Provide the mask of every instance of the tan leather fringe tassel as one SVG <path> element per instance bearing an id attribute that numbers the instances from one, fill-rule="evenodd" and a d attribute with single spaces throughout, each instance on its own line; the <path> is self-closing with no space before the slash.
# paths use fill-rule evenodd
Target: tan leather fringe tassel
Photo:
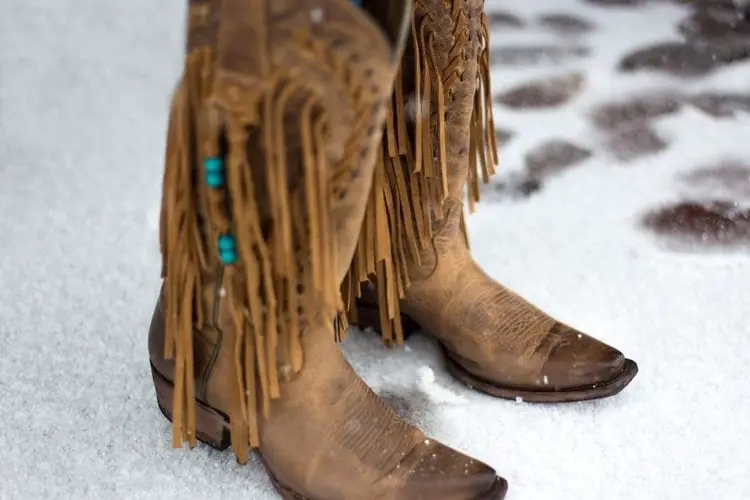
<path id="1" fill-rule="evenodd" d="M 470 145 L 470 162 L 468 188 L 469 210 L 471 214 L 475 210 L 475 205 L 480 199 L 479 176 L 481 176 L 484 183 L 489 183 L 490 178 L 495 172 L 495 167 L 499 162 L 495 133 L 494 119 L 492 109 L 489 49 L 489 21 L 486 13 L 482 13 L 482 27 L 481 31 L 482 47 L 478 62 L 478 80 L 471 120 Z"/>
<path id="2" fill-rule="evenodd" d="M 409 284 L 407 262 L 419 262 L 419 253 L 431 244 L 433 221 L 443 219 L 442 207 L 447 194 L 447 165 L 445 137 L 445 89 L 456 76 L 453 68 L 461 54 L 451 54 L 452 63 L 441 74 L 436 61 L 432 34 L 425 19 L 418 24 L 412 19 L 411 44 L 413 53 L 414 102 L 406 102 L 405 75 L 399 74 L 395 86 L 372 191 L 362 231 L 350 270 L 342 290 L 351 323 L 357 323 L 356 299 L 361 297 L 360 283 L 376 280 L 381 328 L 385 342 L 388 346 L 403 342 L 399 302 Z M 468 192 L 470 209 L 479 201 L 479 175 L 487 183 L 498 161 L 490 92 L 489 25 L 487 16 L 483 13 L 481 35 L 483 39 L 479 60 L 478 81 L 471 121 L 470 143 L 471 147 Z M 460 0 L 453 0 L 454 38 L 466 37 L 467 22 L 460 7 Z M 437 151 L 437 157 L 433 158 L 432 151 Z M 408 122 L 413 122 L 410 132 Z"/>
<path id="3" fill-rule="evenodd" d="M 202 270 L 207 267 L 207 251 L 198 221 L 198 207 L 195 201 L 200 194 L 194 166 L 196 161 L 197 113 L 203 96 L 208 93 L 208 80 L 200 71 L 211 64 L 211 52 L 207 49 L 198 49 L 187 58 L 184 79 L 176 91 L 172 103 L 168 131 L 163 189 L 161 220 L 162 277 L 166 281 L 164 286 L 166 318 L 165 359 L 175 359 L 175 386 L 173 406 L 173 446 L 178 447 L 185 441 L 191 448 L 198 442 L 195 433 L 194 376 L 192 358 L 192 330 L 203 326 L 201 297 L 202 283 Z"/>
<path id="4" fill-rule="evenodd" d="M 169 129 L 162 213 L 162 242 L 167 315 L 165 357 L 175 359 L 175 386 L 173 406 L 173 443 L 177 448 L 185 441 L 192 447 L 196 444 L 193 357 L 193 330 L 202 326 L 202 271 L 223 268 L 223 306 L 230 309 L 235 333 L 233 339 L 234 375 L 226 382 L 231 386 L 230 414 L 232 446 L 240 462 L 247 462 L 250 447 L 259 446 L 258 424 L 260 416 L 269 417 L 272 399 L 280 397 L 279 380 L 298 372 L 304 363 L 300 337 L 303 323 L 314 314 L 324 314 L 331 319 L 342 306 L 335 269 L 334 229 L 332 225 L 333 171 L 324 152 L 326 115 L 317 98 L 288 75 L 280 74 L 257 95 L 238 95 L 240 106 L 224 106 L 211 99 L 213 80 L 212 53 L 207 49 L 197 49 L 188 56 L 182 83 L 175 96 Z M 224 176 L 222 186 L 210 188 L 206 183 L 206 159 L 221 160 Z M 284 142 L 289 132 L 300 138 L 297 157 L 302 161 L 289 164 L 290 145 Z M 291 109 L 300 120 L 292 124 L 286 115 Z M 338 321 L 338 329 L 346 328 L 346 322 Z M 292 176 L 297 187 L 292 191 L 290 183 Z"/>

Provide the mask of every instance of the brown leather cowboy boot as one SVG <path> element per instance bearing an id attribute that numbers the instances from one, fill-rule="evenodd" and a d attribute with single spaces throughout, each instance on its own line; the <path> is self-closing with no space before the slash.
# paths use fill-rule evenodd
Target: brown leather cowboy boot
<path id="1" fill-rule="evenodd" d="M 404 421 L 356 375 L 334 341 L 329 321 L 305 325 L 301 340 L 306 364 L 298 375 L 280 384 L 282 397 L 273 401 L 269 418 L 260 421 L 258 453 L 273 483 L 282 498 L 293 500 L 364 499 L 423 500 L 503 499 L 508 485 L 488 466 L 426 437 L 422 432 Z M 233 329 L 216 327 L 222 323 L 218 294 L 215 302 L 206 302 L 219 308 L 218 316 L 207 320 L 194 337 L 197 439 L 221 451 L 234 444 L 231 429 L 231 393 L 227 381 L 231 379 Z M 160 408 L 168 419 L 173 419 L 174 364 L 162 357 L 164 338 L 164 313 L 160 302 L 155 311 L 149 338 L 153 376 Z"/>
<path id="2" fill-rule="evenodd" d="M 174 96 L 170 120 L 162 213 L 163 289 L 154 314 L 149 337 L 150 358 L 159 406 L 173 424 L 174 446 L 202 441 L 221 450 L 231 446 L 241 464 L 247 461 L 250 449 L 256 448 L 282 498 L 298 500 L 503 499 L 508 485 L 489 467 L 426 437 L 402 420 L 356 376 L 336 345 L 332 319 L 341 305 L 337 290 L 349 263 L 363 216 L 382 125 L 410 9 L 408 2 L 375 2 L 372 16 L 342 0 L 206 0 L 191 2 L 187 56 L 183 78 Z"/>
<path id="3" fill-rule="evenodd" d="M 495 396 L 539 402 L 565 402 L 606 397 L 620 392 L 637 374 L 637 365 L 610 346 L 560 323 L 488 277 L 470 257 L 463 227 L 463 196 L 468 182 L 470 209 L 479 197 L 478 178 L 488 179 L 493 172 L 496 156 L 489 90 L 488 26 L 482 0 L 416 0 L 411 51 L 407 50 L 395 91 L 380 166 L 388 180 L 381 185 L 379 195 L 392 210 L 387 226 L 376 231 L 391 248 L 379 270 L 361 264 L 370 242 L 361 240 L 344 292 L 349 296 L 349 306 L 358 301 L 351 321 L 382 329 L 387 342 L 401 341 L 404 329 L 421 328 L 436 338 L 444 349 L 450 372 L 465 384 Z M 374 276 L 378 284 L 362 295 L 357 285 Z M 416 113 L 410 113 L 403 96 L 417 95 Z"/>

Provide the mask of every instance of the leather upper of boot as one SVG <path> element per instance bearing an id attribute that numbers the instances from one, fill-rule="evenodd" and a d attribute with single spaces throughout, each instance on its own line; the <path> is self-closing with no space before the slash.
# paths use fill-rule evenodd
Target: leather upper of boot
<path id="1" fill-rule="evenodd" d="M 185 68 L 172 103 L 168 133 L 161 229 L 167 335 L 164 356 L 176 358 L 174 435 L 194 444 L 195 415 L 188 401 L 197 396 L 185 381 L 193 378 L 193 358 L 202 355 L 202 348 L 190 349 L 191 344 L 219 338 L 230 329 L 239 330 L 240 342 L 218 342 L 220 350 L 210 355 L 235 359 L 220 376 L 201 379 L 201 390 L 218 398 L 230 393 L 229 413 L 236 417 L 232 435 L 248 434 L 248 446 L 236 451 L 244 462 L 248 448 L 257 444 L 257 410 L 266 415 L 272 400 L 279 398 L 279 381 L 304 367 L 304 355 L 299 337 L 301 318 L 319 314 L 333 317 L 341 305 L 339 286 L 348 265 L 362 219 L 388 100 L 408 23 L 410 2 L 387 2 L 389 16 L 379 21 L 347 0 L 280 0 L 276 1 L 198 0 L 190 4 Z M 243 400 L 257 389 L 261 400 L 257 408 Z M 214 380 L 231 388 L 212 392 Z M 207 317 L 216 317 L 219 323 L 205 325 Z M 224 368 L 211 365 L 211 373 Z"/>
<path id="2" fill-rule="evenodd" d="M 415 320 L 444 346 L 450 357 L 471 373 L 484 380 L 506 386 L 540 391 L 573 389 L 593 385 L 610 380 L 624 369 L 625 358 L 619 351 L 585 334 L 559 322 L 489 277 L 472 259 L 460 233 L 460 204 L 455 204 L 435 237 L 433 248 L 426 251 L 421 265 L 414 264 L 412 285 L 402 305 L 402 311 Z"/>
<path id="3" fill-rule="evenodd" d="M 309 499 L 390 499 L 394 500 L 431 499 L 473 499 L 490 490 L 496 482 L 496 472 L 488 466 L 425 436 L 422 432 L 398 417 L 386 402 L 374 393 L 354 372 L 337 345 L 325 338 L 324 329 L 313 328 L 306 331 L 303 338 L 308 368 L 282 387 L 285 395 L 274 408 L 272 417 L 261 428 L 261 452 L 282 483 L 293 485 L 296 491 Z"/>
<path id="4" fill-rule="evenodd" d="M 201 435 L 193 398 L 227 420 L 233 448 L 240 462 L 247 461 L 250 446 L 258 449 L 277 484 L 305 500 L 449 500 L 472 500 L 489 491 L 497 483 L 494 470 L 432 440 L 397 416 L 353 371 L 335 343 L 331 322 L 339 287 L 361 224 L 387 100 L 399 60 L 401 42 L 411 3 L 399 1 L 376 4 L 394 9 L 375 10 L 375 19 L 346 0 L 221 1 L 198 1 L 191 3 L 189 49 L 184 78 L 173 102 L 162 223 L 166 273 L 164 290 L 155 312 L 149 340 L 151 363 L 167 384 L 173 383 L 174 402 L 170 411 L 178 438 L 192 443 Z M 201 174 L 218 165 L 226 165 L 221 183 Z M 170 350 L 176 351 L 175 362 L 163 359 Z M 443 489 L 436 492 L 437 476 Z"/>
<path id="5" fill-rule="evenodd" d="M 492 468 L 425 436 L 421 431 L 403 420 L 356 375 L 330 336 L 330 327 L 307 327 L 302 338 L 306 356 L 306 368 L 280 387 L 283 397 L 274 402 L 270 418 L 263 420 L 260 427 L 260 450 L 263 460 L 279 483 L 310 500 L 419 500 L 471 500 L 480 498 L 492 489 L 498 479 Z M 196 391 L 199 399 L 223 414 L 230 413 L 226 377 L 232 365 L 226 346 L 232 342 L 232 331 L 223 332 L 211 321 L 194 336 Z M 155 309 L 149 337 L 150 360 L 158 372 L 169 380 L 173 375 L 172 363 L 161 356 L 164 341 L 163 311 L 159 301 Z"/>

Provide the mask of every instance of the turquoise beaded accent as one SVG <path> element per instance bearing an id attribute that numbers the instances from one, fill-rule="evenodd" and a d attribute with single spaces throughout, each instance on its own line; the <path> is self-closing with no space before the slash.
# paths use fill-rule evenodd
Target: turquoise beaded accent
<path id="1" fill-rule="evenodd" d="M 204 165 L 206 184 L 211 188 L 216 189 L 222 186 L 224 182 L 224 166 L 223 159 L 218 156 L 204 158 Z"/>
<path id="2" fill-rule="evenodd" d="M 219 237 L 218 242 L 219 255 L 222 262 L 228 265 L 234 264 L 237 260 L 236 243 L 235 239 L 232 235 L 224 234 Z"/>

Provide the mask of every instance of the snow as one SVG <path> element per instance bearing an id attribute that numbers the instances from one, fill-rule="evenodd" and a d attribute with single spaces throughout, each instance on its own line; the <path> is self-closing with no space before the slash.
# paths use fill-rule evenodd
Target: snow
<path id="1" fill-rule="evenodd" d="M 424 366 L 419 369 L 419 379 L 417 383 L 418 389 L 426 395 L 434 404 L 447 404 L 460 405 L 466 403 L 466 399 L 455 392 L 437 383 L 435 373 L 433 369 L 427 366 Z"/>
<path id="2" fill-rule="evenodd" d="M 673 29 L 685 10 L 670 4 L 601 9 L 573 0 L 495 0 L 490 3 L 526 18 L 552 11 L 580 15 L 597 26 L 582 39 L 594 49 L 591 57 L 558 65 L 494 70 L 495 89 L 507 89 L 529 79 L 580 68 L 588 75 L 586 91 L 556 110 L 496 110 L 496 122 L 518 132 L 501 156 L 505 172 L 519 169 L 525 151 L 543 139 L 568 138 L 596 152 L 586 163 L 559 176 L 528 200 L 504 200 L 489 186 L 477 213 L 468 220 L 474 255 L 490 274 L 554 315 L 618 347 L 639 363 L 642 372 L 619 397 L 553 407 L 497 400 L 471 391 L 446 374 L 436 345 L 419 335 L 405 349 L 386 351 L 374 335 L 353 333 L 343 348 L 361 375 L 401 413 L 432 436 L 493 465 L 510 483 L 509 500 L 741 500 L 750 498 L 750 371 L 749 253 L 743 251 L 675 254 L 638 228 L 640 214 L 658 204 L 681 198 L 677 176 L 703 162 L 725 157 L 747 158 L 748 115 L 717 121 L 689 107 L 656 121 L 656 129 L 671 141 L 668 150 L 621 166 L 603 152 L 599 136 L 584 115 L 593 105 L 651 90 L 748 90 L 750 64 L 735 64 L 695 81 L 641 73 L 624 76 L 613 70 L 620 57 L 637 46 L 674 38 Z M 6 0 L 0 3 L 0 390 L 0 499 L 276 499 L 258 462 L 239 467 L 230 453 L 219 453 L 202 446 L 191 452 L 170 449 L 169 428 L 155 404 L 147 360 L 146 333 L 159 284 L 157 218 L 168 98 L 180 68 L 184 1 Z M 541 28 L 493 31 L 495 43 L 561 41 Z"/>

